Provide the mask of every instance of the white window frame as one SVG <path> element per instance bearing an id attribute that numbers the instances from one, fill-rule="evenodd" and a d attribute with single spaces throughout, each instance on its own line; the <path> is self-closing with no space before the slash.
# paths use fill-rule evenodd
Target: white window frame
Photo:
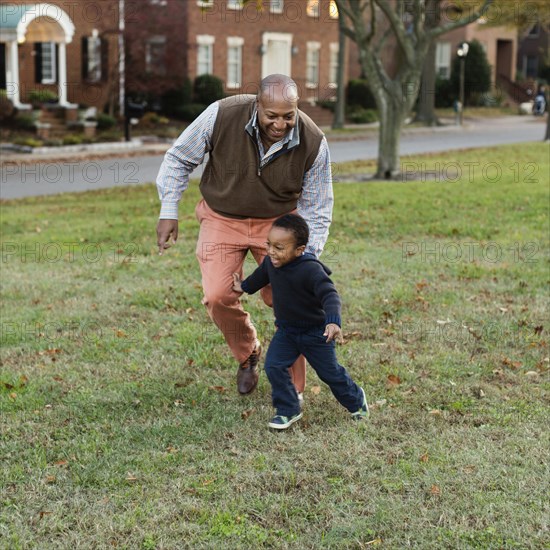
<path id="1" fill-rule="evenodd" d="M 102 39 L 94 35 L 86 37 L 86 53 L 87 57 L 86 78 L 87 82 L 100 82 L 102 77 Z"/>
<path id="2" fill-rule="evenodd" d="M 53 42 L 42 42 L 41 47 L 41 84 L 53 84 L 57 82 L 56 53 L 56 44 Z M 48 74 L 46 74 L 44 61 L 46 57 L 46 52 L 48 52 L 48 56 L 49 70 Z"/>
<path id="3" fill-rule="evenodd" d="M 321 43 L 316 41 L 312 41 L 306 43 L 306 88 L 316 88 L 319 86 L 320 76 L 320 57 Z M 312 68 L 316 72 L 317 80 L 315 83 L 310 77 L 310 70 Z M 311 64 L 313 60 L 316 64 Z"/>
<path id="4" fill-rule="evenodd" d="M 234 10 L 242 10 L 243 8 L 243 0 L 227 0 L 227 9 Z"/>
<path id="5" fill-rule="evenodd" d="M 162 66 L 157 65 L 155 59 L 153 59 L 152 51 L 151 51 L 154 46 L 160 45 L 164 46 L 164 51 L 166 54 L 166 45 L 167 41 L 166 36 L 160 35 L 155 35 L 147 39 L 145 47 L 145 64 L 146 72 L 152 74 L 162 75 L 166 74 L 166 63 L 164 59 Z"/>
<path id="6" fill-rule="evenodd" d="M 240 37 L 227 37 L 227 50 L 228 54 L 227 59 L 227 76 L 226 87 L 229 89 L 241 88 L 242 84 L 242 55 L 244 42 L 244 38 Z M 237 60 L 237 65 L 238 81 L 231 80 L 230 70 L 230 66 L 229 51 L 232 49 L 236 49 L 238 53 Z"/>
<path id="7" fill-rule="evenodd" d="M 270 0 L 270 13 L 278 14 L 282 14 L 284 11 L 284 0 Z"/>
<path id="8" fill-rule="evenodd" d="M 321 10 L 320 7 L 320 0 L 307 0 L 306 9 L 306 14 L 310 17 L 316 18 L 319 19 Z"/>
<path id="9" fill-rule="evenodd" d="M 451 63 L 452 47 L 451 42 L 436 42 L 435 67 L 436 75 L 442 78 L 447 80 L 450 78 L 451 68 Z M 443 68 L 443 74 L 441 73 Z"/>
<path id="10" fill-rule="evenodd" d="M 338 57 L 339 51 L 339 43 L 333 42 L 329 44 L 330 51 L 329 66 L 329 87 L 333 88 L 337 88 Z"/>
<path id="11" fill-rule="evenodd" d="M 215 37 L 211 35 L 197 35 L 197 76 L 204 74 L 213 74 L 213 48 L 215 41 Z M 208 57 L 206 61 L 208 68 L 206 72 L 198 70 L 202 62 L 200 58 L 201 52 L 201 47 L 207 47 Z"/>
<path id="12" fill-rule="evenodd" d="M 210 8 L 214 6 L 214 0 L 197 0 L 197 5 L 201 8 Z"/>

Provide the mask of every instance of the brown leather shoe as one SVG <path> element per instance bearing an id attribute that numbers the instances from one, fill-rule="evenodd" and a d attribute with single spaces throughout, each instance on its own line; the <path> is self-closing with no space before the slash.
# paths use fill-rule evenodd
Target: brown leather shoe
<path id="1" fill-rule="evenodd" d="M 237 374 L 237 387 L 240 394 L 245 395 L 251 393 L 256 388 L 259 377 L 259 363 L 261 355 L 261 343 L 257 340 L 254 350 L 248 358 L 239 366 Z"/>

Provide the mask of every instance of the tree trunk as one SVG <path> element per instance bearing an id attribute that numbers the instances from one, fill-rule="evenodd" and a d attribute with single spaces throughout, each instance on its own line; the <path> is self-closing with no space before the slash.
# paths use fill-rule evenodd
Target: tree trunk
<path id="1" fill-rule="evenodd" d="M 341 31 L 345 23 L 343 14 L 339 12 L 339 42 L 338 59 L 337 82 L 337 97 L 332 128 L 334 129 L 343 128 L 345 121 L 345 93 L 344 70 L 346 51 L 346 35 Z"/>
<path id="2" fill-rule="evenodd" d="M 548 109 L 547 118 L 546 134 L 544 140 L 545 141 L 550 141 L 550 109 Z"/>
<path id="3" fill-rule="evenodd" d="M 399 150 L 401 131 L 406 114 L 406 108 L 404 103 L 390 100 L 386 98 L 383 107 L 379 108 L 380 122 L 380 126 L 379 130 L 377 171 L 375 175 L 376 179 L 390 180 L 397 179 L 401 171 L 400 165 Z"/>
<path id="4" fill-rule="evenodd" d="M 416 122 L 421 122 L 428 126 L 435 126 L 439 125 L 439 121 L 435 113 L 435 89 L 436 77 L 435 66 L 436 46 L 433 42 L 428 51 L 423 69 L 419 100 L 418 103 L 418 110 L 415 119 Z"/>

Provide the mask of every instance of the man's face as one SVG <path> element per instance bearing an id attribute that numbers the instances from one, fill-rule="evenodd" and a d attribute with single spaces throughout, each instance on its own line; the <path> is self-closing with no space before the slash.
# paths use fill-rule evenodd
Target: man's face
<path id="1" fill-rule="evenodd" d="M 305 246 L 301 246 L 297 247 L 294 233 L 286 229 L 279 227 L 272 227 L 269 233 L 266 245 L 268 254 L 274 267 L 279 268 L 287 264 L 303 254 Z"/>
<path id="2" fill-rule="evenodd" d="M 271 147 L 275 143 L 282 140 L 296 124 L 297 110 L 297 100 L 285 98 L 283 94 L 275 91 L 261 95 L 257 102 L 257 109 L 258 123 L 262 140 L 267 147 Z"/>

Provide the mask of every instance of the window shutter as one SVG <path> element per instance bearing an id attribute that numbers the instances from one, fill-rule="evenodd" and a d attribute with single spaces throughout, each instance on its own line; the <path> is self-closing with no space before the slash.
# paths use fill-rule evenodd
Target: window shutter
<path id="1" fill-rule="evenodd" d="M 39 84 L 42 83 L 42 43 L 35 43 L 35 49 L 34 47 L 35 55 L 35 82 Z"/>
<path id="2" fill-rule="evenodd" d="M 107 39 L 102 38 L 101 41 L 101 80 L 105 82 L 109 80 L 109 43 Z"/>
<path id="3" fill-rule="evenodd" d="M 83 81 L 87 80 L 88 76 L 88 37 L 81 37 L 81 53 L 82 51 L 81 60 L 81 64 L 82 64 L 81 68 L 82 78 Z"/>
<path id="4" fill-rule="evenodd" d="M 59 77 L 59 44 L 55 43 L 54 49 L 55 55 L 54 64 L 55 62 L 55 82 L 59 83 L 60 82 Z"/>

